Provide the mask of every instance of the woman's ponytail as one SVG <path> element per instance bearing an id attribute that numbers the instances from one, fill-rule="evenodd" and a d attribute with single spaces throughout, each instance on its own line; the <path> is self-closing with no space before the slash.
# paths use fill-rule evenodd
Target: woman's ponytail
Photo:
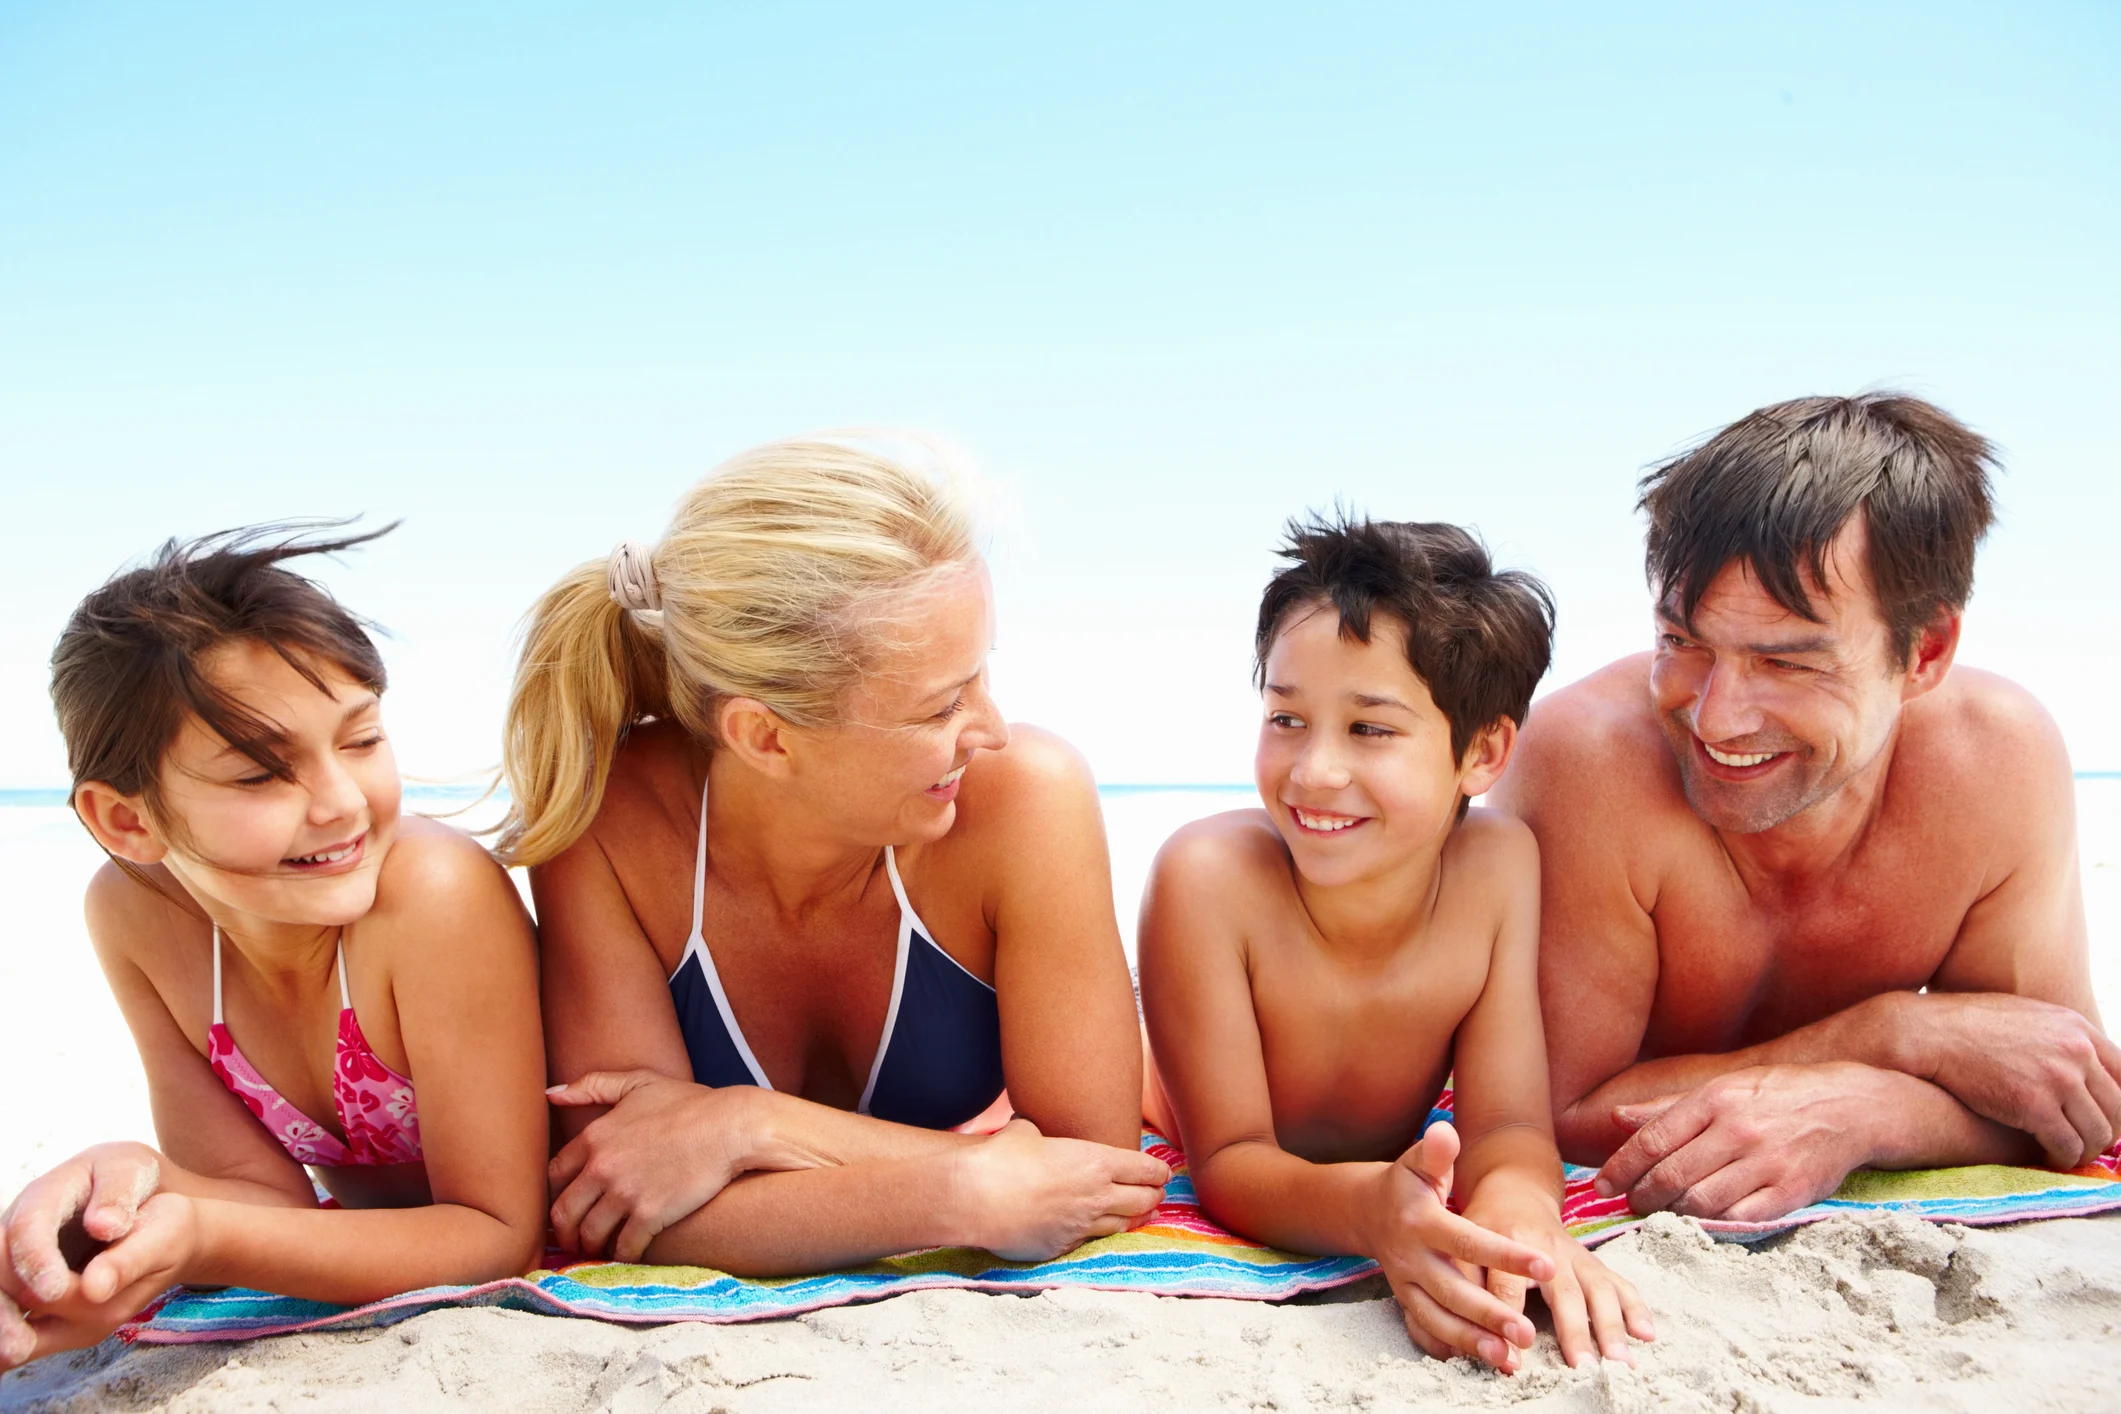
<path id="1" fill-rule="evenodd" d="M 658 637 L 612 596 L 605 562 L 591 562 L 572 571 L 542 597 L 531 611 L 505 722 L 502 766 L 513 799 L 495 849 L 512 865 L 531 866 L 555 857 L 585 831 L 599 808 L 617 749 L 628 728 L 645 718 L 666 715 L 664 654 Z"/>

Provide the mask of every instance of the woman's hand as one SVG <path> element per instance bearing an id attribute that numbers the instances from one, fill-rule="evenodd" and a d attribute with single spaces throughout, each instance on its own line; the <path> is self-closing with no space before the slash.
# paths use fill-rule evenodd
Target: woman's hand
<path id="1" fill-rule="evenodd" d="M 176 1194 L 158 1192 L 125 1216 L 126 1231 L 90 1259 L 79 1274 L 65 1268 L 63 1284 L 46 1275 L 38 1288 L 31 1288 L 12 1265 L 0 1267 L 0 1370 L 58 1351 L 97 1343 L 180 1280 L 182 1272 L 194 1262 L 198 1248 L 197 1210 L 192 1200 Z"/>
<path id="2" fill-rule="evenodd" d="M 1374 1208 L 1370 1253 L 1380 1264 L 1400 1305 L 1409 1335 L 1427 1354 L 1441 1359 L 1463 1354 L 1478 1358 L 1508 1374 L 1518 1366 L 1518 1351 L 1532 1346 L 1536 1331 L 1519 1308 L 1503 1301 L 1483 1285 L 1477 1269 L 1506 1273 L 1544 1283 L 1556 1278 L 1555 1259 L 1537 1248 L 1505 1237 L 1449 1212 L 1447 1205 L 1460 1141 L 1451 1124 L 1439 1122 L 1383 1173 Z"/>
<path id="3" fill-rule="evenodd" d="M 1585 1368 L 1602 1358 L 1635 1364 L 1629 1336 L 1646 1341 L 1655 1339 L 1654 1322 L 1633 1285 L 1612 1272 L 1566 1232 L 1552 1199 L 1543 1193 L 1515 1193 L 1490 1198 L 1497 1186 L 1488 1182 L 1466 1207 L 1467 1218 L 1512 1240 L 1548 1254 L 1554 1263 L 1554 1277 L 1537 1284 L 1551 1315 L 1563 1359 L 1572 1368 Z M 1517 1311 L 1523 1311 L 1529 1283 L 1522 1276 L 1493 1268 L 1487 1274 L 1488 1291 Z"/>
<path id="4" fill-rule="evenodd" d="M 551 1225 L 562 1249 L 636 1262 L 659 1233 L 702 1207 L 745 1171 L 809 1168 L 832 1160 L 783 1140 L 770 1124 L 770 1097 L 751 1086 L 706 1087 L 647 1070 L 590 1073 L 547 1092 L 550 1103 L 563 1106 L 611 1106 L 555 1155 L 548 1165 Z"/>
<path id="5" fill-rule="evenodd" d="M 1012 1261 L 1044 1261 L 1089 1240 L 1126 1230 L 1159 1204 L 1171 1169 L 1161 1161 L 1140 1152 L 1079 1140 L 1044 1137 L 1032 1122 L 1019 1118 L 953 1157 L 950 1196 L 962 1245 L 977 1246 Z"/>

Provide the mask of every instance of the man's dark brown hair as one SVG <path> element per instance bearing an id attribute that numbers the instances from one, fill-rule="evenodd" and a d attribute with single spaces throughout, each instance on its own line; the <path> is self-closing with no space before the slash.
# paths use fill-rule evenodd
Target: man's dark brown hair
<path id="1" fill-rule="evenodd" d="M 1476 734 L 1505 716 L 1521 725 L 1537 684 L 1549 668 L 1555 613 L 1551 592 L 1535 577 L 1522 571 L 1495 571 L 1485 546 L 1468 531 L 1452 524 L 1372 521 L 1341 514 L 1290 521 L 1279 555 L 1291 563 L 1272 577 L 1263 595 L 1255 635 L 1255 680 L 1263 687 L 1266 661 L 1275 639 L 1293 613 L 1305 607 L 1332 607 L 1344 637 L 1368 644 L 1376 615 L 1385 614 L 1403 626 L 1409 663 L 1450 724 L 1453 759 L 1460 762 Z"/>
<path id="2" fill-rule="evenodd" d="M 305 539 L 303 534 L 337 526 L 299 523 L 240 528 L 188 542 L 167 541 L 145 565 L 115 575 L 78 605 L 53 651 L 51 691 L 75 789 L 94 780 L 158 806 L 161 759 L 192 716 L 277 778 L 294 779 L 276 729 L 214 683 L 202 664 L 217 648 L 245 640 L 270 648 L 321 691 L 326 665 L 379 694 L 387 684 L 384 664 L 364 625 L 318 585 L 281 567 L 291 557 L 340 551 L 386 534 L 391 525 L 362 535 Z"/>
<path id="3" fill-rule="evenodd" d="M 1654 592 L 1681 623 L 1688 624 L 1715 575 L 1734 560 L 1746 564 L 1770 596 L 1791 613 L 1819 622 L 1804 576 L 1823 587 L 1829 547 L 1855 514 L 1864 514 L 1868 532 L 1868 574 L 1888 628 L 1895 664 L 1907 664 L 1919 634 L 1940 612 L 1961 610 L 1971 595 L 1976 548 L 1993 521 L 1991 475 L 1999 466 L 1991 444 L 1936 406 L 1904 394 L 1881 392 L 1851 397 L 1810 397 L 1763 407 L 1718 432 L 1698 446 L 1653 468 L 1641 481 L 1638 509 L 1648 511 L 1647 570 Z"/>

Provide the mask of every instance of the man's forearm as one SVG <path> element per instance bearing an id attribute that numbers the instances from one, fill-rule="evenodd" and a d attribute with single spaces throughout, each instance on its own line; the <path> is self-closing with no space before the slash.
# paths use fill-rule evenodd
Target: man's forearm
<path id="1" fill-rule="evenodd" d="M 1757 1066 L 1851 1061 L 1876 1068 L 1906 1071 L 1912 1067 L 1904 1017 L 1904 994 L 1884 994 L 1767 1041 L 1730 1052 L 1667 1056 L 1636 1062 L 1556 1114 L 1556 1137 L 1562 1156 L 1573 1163 L 1598 1165 L 1625 1141 L 1633 1129 L 1618 1122 L 1614 1113 L 1619 1106 L 1652 1102 L 1683 1094 L 1721 1075 Z"/>

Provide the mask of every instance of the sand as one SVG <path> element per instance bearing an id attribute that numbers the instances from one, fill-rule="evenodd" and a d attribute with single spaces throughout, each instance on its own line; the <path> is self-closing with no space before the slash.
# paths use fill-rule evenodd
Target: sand
<path id="1" fill-rule="evenodd" d="M 383 1330 L 188 1347 L 103 1347 L 52 1358 L 0 1379 L 0 1410 L 652 1410 L 927 1409 L 957 1399 L 996 1409 L 1494 1409 L 1616 1411 L 1897 1409 L 2087 1411 L 2121 1407 L 2121 1216 L 1975 1230 L 1890 1217 L 1827 1222 L 1754 1248 L 1715 1243 L 1683 1219 L 1664 1217 L 1600 1250 L 1649 1299 L 1661 1332 L 1634 1368 L 1563 1369 L 1548 1335 L 1515 1378 L 1419 1356 L 1375 1281 L 1287 1306 L 1065 1291 L 1022 1297 L 934 1291 L 757 1325 L 632 1327 L 497 1311 L 438 1311 Z M 0 808 L 0 884 L 15 907 L 18 931 L 0 947 L 0 1062 L 13 1077 L 70 1076 L 67 1087 L 15 1083 L 0 1130 L 0 1192 L 9 1192 L 44 1164 L 96 1138 L 150 1135 L 136 1063 L 79 932 L 78 887 L 95 857 L 64 813 Z M 2121 781 L 2084 781 L 2079 791 L 2096 980 L 2108 1015 L 2121 1009 Z M 1148 852 L 1176 820 L 1242 803 L 1232 797 L 1145 797 L 1109 801 L 1122 918 L 1129 917 Z"/>

